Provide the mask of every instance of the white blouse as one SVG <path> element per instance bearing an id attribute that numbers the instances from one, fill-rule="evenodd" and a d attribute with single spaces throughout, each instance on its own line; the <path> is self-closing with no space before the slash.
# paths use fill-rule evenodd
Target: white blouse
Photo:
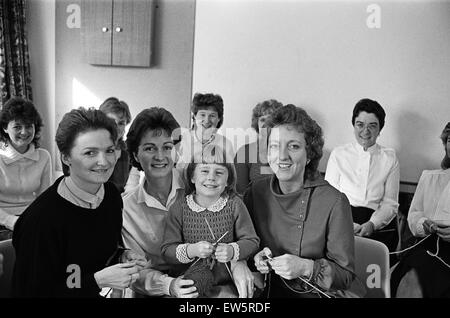
<path id="1" fill-rule="evenodd" d="M 365 207 L 375 210 L 370 219 L 370 221 L 374 224 L 375 230 L 381 229 L 390 223 L 396 215 L 398 211 L 398 200 L 400 176 L 399 163 L 394 150 L 376 144 L 364 151 L 363 147 L 356 142 L 344 145 L 336 148 L 331 152 L 326 171 L 325 179 L 334 187 L 346 195 L 351 205 L 357 207 Z"/>
<path id="2" fill-rule="evenodd" d="M 444 170 L 424 170 L 421 176 L 412 201 L 410 207 L 408 215 L 408 221 L 409 227 L 413 235 L 417 237 L 421 237 L 425 236 L 423 225 L 423 222 L 428 219 L 433 220 L 450 220 L 450 169 Z"/>

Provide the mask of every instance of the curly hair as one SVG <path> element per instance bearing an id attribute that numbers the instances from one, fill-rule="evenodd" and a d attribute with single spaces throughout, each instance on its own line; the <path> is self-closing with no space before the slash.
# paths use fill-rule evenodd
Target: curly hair
<path id="1" fill-rule="evenodd" d="M 324 141 L 321 127 L 311 118 L 305 110 L 292 104 L 288 104 L 277 109 L 271 114 L 267 122 L 267 127 L 272 128 L 283 125 L 290 125 L 296 128 L 299 132 L 304 133 L 306 144 L 307 157 L 309 161 L 305 168 L 304 180 L 315 180 L 318 176 L 318 166 L 323 153 L 323 149 Z"/>
<path id="2" fill-rule="evenodd" d="M 238 194 L 236 190 L 237 177 L 235 168 L 234 163 L 226 161 L 226 151 L 224 151 L 222 147 L 213 144 L 209 144 L 202 151 L 197 153 L 193 155 L 193 160 L 189 163 L 185 173 L 186 175 L 186 194 L 190 194 L 195 192 L 195 184 L 191 180 L 194 174 L 195 169 L 198 164 L 215 164 L 220 165 L 227 168 L 228 172 L 227 186 L 224 192 L 231 197 Z"/>
<path id="3" fill-rule="evenodd" d="M 356 118 L 359 114 L 361 112 L 373 113 L 377 118 L 379 122 L 380 128 L 380 132 L 384 126 L 386 114 L 382 106 L 376 101 L 369 99 L 365 98 L 357 102 L 353 110 L 352 119 L 352 126 L 356 125 L 355 124 L 355 120 Z"/>
<path id="4" fill-rule="evenodd" d="M 266 115 L 270 115 L 272 113 L 277 109 L 283 106 L 282 103 L 281 103 L 274 99 L 270 99 L 257 104 L 253 109 L 252 113 L 251 126 L 257 133 L 259 133 L 259 129 L 258 122 L 259 118 Z"/>
<path id="5" fill-rule="evenodd" d="M 55 139 L 57 146 L 61 154 L 68 156 L 74 146 L 76 138 L 82 133 L 97 130 L 104 129 L 108 131 L 114 144 L 116 143 L 117 137 L 117 128 L 114 120 L 108 117 L 103 112 L 92 107 L 88 109 L 81 107 L 80 108 L 72 110 L 64 115 L 57 129 Z M 64 175 L 69 175 L 69 168 L 62 162 Z"/>
<path id="6" fill-rule="evenodd" d="M 29 124 L 33 124 L 35 129 L 35 135 L 32 142 L 36 148 L 40 147 L 39 143 L 41 128 L 43 127 L 43 123 L 41 117 L 39 113 L 32 102 L 26 99 L 19 97 L 13 97 L 7 101 L 3 107 L 0 112 L 0 125 L 2 129 L 0 131 L 0 141 L 6 142 L 10 142 L 10 137 L 5 131 L 10 121 L 17 121 L 27 125 Z"/>
<path id="7" fill-rule="evenodd" d="M 172 114 L 172 113 L 164 108 L 158 107 L 150 107 L 152 108 L 145 109 L 138 114 L 133 121 L 128 132 L 126 142 L 130 158 L 131 164 L 141 172 L 143 169 L 139 162 L 136 161 L 135 156 L 138 152 L 138 148 L 142 138 L 149 130 L 153 130 L 160 136 L 163 132 L 172 137 L 172 135 L 175 130 L 180 128 L 179 124 Z M 175 145 L 179 140 L 174 141 Z"/>
<path id="8" fill-rule="evenodd" d="M 440 140 L 441 139 L 444 146 L 445 151 L 445 155 L 442 161 L 441 162 L 441 168 L 444 170 L 450 168 L 450 159 L 449 155 L 450 155 L 447 150 L 447 141 L 450 135 L 450 122 L 448 122 L 444 128 L 440 136 Z"/>
<path id="9" fill-rule="evenodd" d="M 131 114 L 128 105 L 124 101 L 120 101 L 118 98 L 114 97 L 109 97 L 99 106 L 99 110 L 107 114 L 109 113 L 120 114 L 124 115 L 126 120 L 126 124 L 129 124 L 131 121 Z"/>
<path id="10" fill-rule="evenodd" d="M 220 128 L 223 123 L 224 108 L 223 101 L 222 97 L 220 95 L 216 94 L 209 93 L 205 94 L 200 93 L 196 93 L 193 98 L 191 107 L 191 111 L 195 117 L 199 110 L 205 110 L 211 107 L 215 108 L 217 112 L 219 117 L 219 121 L 217 127 Z"/>

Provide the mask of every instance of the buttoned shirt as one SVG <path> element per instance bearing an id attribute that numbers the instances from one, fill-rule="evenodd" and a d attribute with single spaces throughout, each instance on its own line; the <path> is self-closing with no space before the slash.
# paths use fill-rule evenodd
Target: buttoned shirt
<path id="1" fill-rule="evenodd" d="M 173 168 L 172 173 L 172 187 L 165 206 L 153 196 L 147 193 L 145 189 L 146 178 L 139 185 L 128 193 L 124 194 L 123 199 L 124 206 L 123 211 L 123 225 L 122 234 L 125 246 L 139 254 L 145 256 L 148 262 L 146 268 L 141 273 L 137 283 L 134 284 L 132 288 L 139 293 L 155 296 L 169 295 L 169 289 L 172 278 L 162 272 L 169 269 L 169 265 L 164 261 L 161 255 L 161 246 L 167 213 L 170 207 L 180 195 L 184 195 L 184 185 L 181 177 L 177 170 Z M 150 283 L 146 286 L 143 285 L 147 276 Z"/>
<path id="2" fill-rule="evenodd" d="M 423 223 L 426 219 L 444 221 L 450 222 L 450 169 L 444 170 L 424 170 L 420 178 L 412 201 L 410 207 L 408 215 L 408 223 L 411 231 L 414 236 L 421 237 L 425 236 L 423 225 Z"/>
<path id="3" fill-rule="evenodd" d="M 12 230 L 18 217 L 34 200 L 38 196 L 50 186 L 52 179 L 51 156 L 45 149 L 39 148 L 36 149 L 34 145 L 30 144 L 29 148 L 26 152 L 22 154 L 16 151 L 14 147 L 8 144 L 2 144 L 0 147 L 0 224 Z"/>
<path id="4" fill-rule="evenodd" d="M 75 184 L 70 176 L 69 176 L 60 181 L 58 186 L 57 193 L 62 197 L 77 206 L 89 209 L 96 209 L 100 205 L 103 200 L 105 191 L 102 183 L 98 191 L 94 194 L 89 193 L 80 188 Z"/>
<path id="5" fill-rule="evenodd" d="M 370 219 L 374 226 L 375 230 L 381 229 L 390 223 L 396 215 L 398 211 L 398 200 L 400 176 L 399 163 L 394 150 L 376 144 L 364 151 L 363 147 L 356 143 L 351 143 L 335 148 L 332 152 L 328 161 L 325 178 L 331 185 L 346 195 L 351 205 L 357 207 L 365 207 L 375 210 Z"/>

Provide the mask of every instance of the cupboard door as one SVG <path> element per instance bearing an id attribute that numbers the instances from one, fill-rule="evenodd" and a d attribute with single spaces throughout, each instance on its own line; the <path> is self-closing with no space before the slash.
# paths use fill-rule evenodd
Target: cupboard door
<path id="1" fill-rule="evenodd" d="M 153 26 L 154 0 L 114 0 L 113 11 L 113 31 L 112 36 L 113 40 L 112 51 L 112 65 L 124 65 L 131 66 L 150 67 L 151 49 L 151 41 Z"/>
<path id="2" fill-rule="evenodd" d="M 92 64 L 107 65 L 111 65 L 112 61 L 112 31 L 113 0 L 85 0 L 82 4 L 82 28 L 85 52 L 85 56 L 88 63 Z"/>

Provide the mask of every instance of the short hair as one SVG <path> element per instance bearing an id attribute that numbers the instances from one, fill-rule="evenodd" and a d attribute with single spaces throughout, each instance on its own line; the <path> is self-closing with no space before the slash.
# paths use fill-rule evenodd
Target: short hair
<path id="1" fill-rule="evenodd" d="M 193 155 L 193 159 L 188 165 L 186 169 L 186 194 L 190 194 L 195 192 L 195 184 L 191 180 L 194 174 L 195 169 L 198 164 L 215 164 L 220 165 L 227 168 L 228 172 L 227 186 L 224 192 L 231 197 L 237 195 L 236 188 L 237 177 L 235 167 L 233 162 L 227 162 L 226 157 L 226 151 L 224 151 L 222 147 L 213 144 L 209 144 L 201 151 Z"/>
<path id="2" fill-rule="evenodd" d="M 164 108 L 158 107 L 152 107 L 143 110 L 136 116 L 132 123 L 128 132 L 126 141 L 127 147 L 130 157 L 131 164 L 140 171 L 143 170 L 139 162 L 138 163 L 133 155 L 138 153 L 138 148 L 142 138 L 147 131 L 152 130 L 156 131 L 161 135 L 164 131 L 168 136 L 173 137 L 172 135 L 175 130 L 180 128 L 179 124 L 172 114 L 172 113 Z M 175 140 L 175 144 L 180 140 Z"/>
<path id="3" fill-rule="evenodd" d="M 35 129 L 35 135 L 31 143 L 33 143 L 36 149 L 40 146 L 39 143 L 41 128 L 43 127 L 43 123 L 40 115 L 33 103 L 29 100 L 19 97 L 12 97 L 6 102 L 0 112 L 0 141 L 6 142 L 10 141 L 10 136 L 3 130 L 7 129 L 9 122 L 13 121 L 17 121 L 22 122 L 25 124 L 33 124 Z"/>
<path id="4" fill-rule="evenodd" d="M 126 120 L 126 124 L 129 124 L 131 121 L 131 114 L 128 106 L 126 102 L 122 101 L 115 97 L 109 97 L 99 106 L 99 110 L 105 113 L 106 114 L 111 113 L 118 114 L 122 114 L 124 115 Z"/>
<path id="5" fill-rule="evenodd" d="M 217 127 L 220 128 L 223 123 L 224 108 L 223 104 L 223 100 L 221 96 L 217 94 L 208 93 L 204 94 L 200 93 L 196 93 L 193 98 L 191 107 L 191 111 L 193 114 L 195 116 L 199 110 L 205 110 L 211 107 L 217 111 L 219 117 L 219 121 Z"/>
<path id="6" fill-rule="evenodd" d="M 259 103 L 253 108 L 252 114 L 251 127 L 258 133 L 259 133 L 259 129 L 258 122 L 259 118 L 266 115 L 270 115 L 272 113 L 277 109 L 283 106 L 282 103 L 281 103 L 274 99 L 270 99 Z"/>
<path id="7" fill-rule="evenodd" d="M 321 127 L 312 119 L 304 109 L 291 104 L 288 104 L 277 109 L 271 114 L 267 122 L 267 127 L 270 128 L 269 133 L 270 137 L 271 129 L 272 128 L 283 125 L 289 125 L 294 127 L 300 132 L 304 134 L 306 145 L 307 158 L 309 159 L 309 163 L 306 165 L 305 170 L 304 180 L 315 180 L 318 175 L 318 166 L 323 153 L 323 149 L 324 141 Z"/>
<path id="8" fill-rule="evenodd" d="M 107 130 L 110 134 L 112 142 L 116 145 L 117 135 L 118 134 L 116 125 L 113 119 L 107 117 L 105 113 L 92 107 L 88 109 L 82 107 L 72 110 L 64 115 L 57 128 L 55 139 L 57 146 L 61 154 L 69 156 L 76 139 L 81 133 L 103 129 Z M 68 175 L 69 169 L 62 161 L 64 175 Z"/>
<path id="9" fill-rule="evenodd" d="M 445 154 L 445 155 L 441 163 L 441 168 L 444 170 L 450 168 L 450 159 L 448 151 L 446 146 L 448 138 L 450 134 L 450 122 L 448 122 L 444 128 L 440 136 L 441 139 L 444 146 Z"/>
<path id="10" fill-rule="evenodd" d="M 383 108 L 377 101 L 366 98 L 358 101 L 355 106 L 353 110 L 352 119 L 352 126 L 356 125 L 355 124 L 355 120 L 356 118 L 359 114 L 361 112 L 373 113 L 377 118 L 379 122 L 380 128 L 380 132 L 384 126 L 386 114 Z"/>

